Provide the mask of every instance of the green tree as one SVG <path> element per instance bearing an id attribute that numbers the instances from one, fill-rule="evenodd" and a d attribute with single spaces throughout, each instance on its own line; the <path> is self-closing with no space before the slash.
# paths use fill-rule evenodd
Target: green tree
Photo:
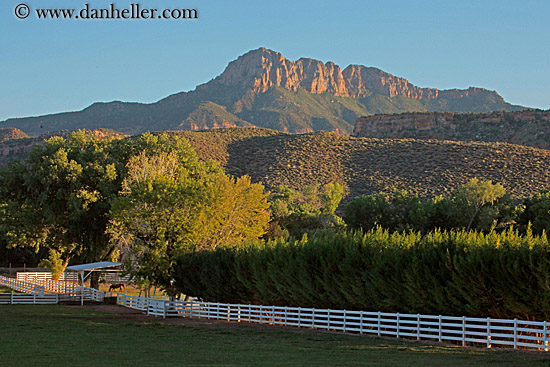
<path id="1" fill-rule="evenodd" d="M 100 137 L 90 131 L 75 131 L 68 138 L 52 137 L 43 144 L 35 146 L 25 162 L 12 163 L 0 172 L 0 200 L 2 204 L 2 225 L 6 233 L 6 239 L 10 245 L 32 247 L 37 251 L 46 247 L 49 252 L 49 258 L 46 263 L 58 278 L 71 258 L 77 257 L 86 261 L 93 261 L 110 257 L 114 248 L 110 246 L 105 231 L 108 220 L 109 202 L 117 195 L 121 177 L 117 172 L 115 161 L 108 152 L 112 139 L 107 137 Z"/>
<path id="2" fill-rule="evenodd" d="M 466 226 L 466 230 L 470 230 L 474 221 L 482 209 L 489 204 L 494 204 L 499 199 L 503 197 L 506 193 L 504 187 L 499 183 L 493 184 L 491 180 L 481 181 L 476 178 L 475 177 L 455 191 L 454 196 L 455 202 L 462 201 L 468 208 L 467 210 L 469 219 Z M 495 212 L 493 215 L 488 217 L 495 217 Z"/>
<path id="3" fill-rule="evenodd" d="M 390 194 L 382 193 L 371 195 L 363 195 L 348 204 L 344 209 L 344 220 L 350 228 L 368 230 L 380 226 L 391 231 L 416 230 L 420 231 L 425 230 L 428 222 L 425 206 L 419 198 L 402 190 L 394 192 Z"/>
<path id="4" fill-rule="evenodd" d="M 523 211 L 519 214 L 518 223 L 521 226 L 526 229 L 529 223 L 531 223 L 533 233 L 540 234 L 544 231 L 548 234 L 550 231 L 550 190 L 544 190 L 523 201 Z"/>
<path id="5" fill-rule="evenodd" d="M 174 259 L 183 254 L 212 249 L 221 246 L 236 246 L 246 241 L 257 239 L 264 234 L 269 219 L 267 197 L 261 184 L 252 184 L 247 176 L 235 179 L 226 176 L 219 166 L 211 162 L 200 162 L 193 149 L 186 149 L 186 154 L 171 152 L 161 152 L 151 155 L 144 152 L 131 158 L 127 166 L 128 174 L 123 184 L 122 195 L 114 201 L 111 213 L 111 224 L 109 230 L 132 266 L 132 274 L 137 278 L 163 288 L 169 295 L 174 296 L 176 291 L 172 283 Z"/>
<path id="6" fill-rule="evenodd" d="M 342 229 L 345 225 L 340 217 L 335 214 L 337 208 L 344 195 L 344 190 L 343 186 L 337 183 L 331 183 L 324 186 L 321 192 L 317 186 L 306 186 L 300 191 L 295 190 L 282 185 L 275 187 L 271 194 L 271 215 L 270 230 L 267 237 L 271 238 L 286 237 L 290 236 L 300 238 L 305 234 L 309 234 L 314 235 L 327 230 L 337 230 Z"/>

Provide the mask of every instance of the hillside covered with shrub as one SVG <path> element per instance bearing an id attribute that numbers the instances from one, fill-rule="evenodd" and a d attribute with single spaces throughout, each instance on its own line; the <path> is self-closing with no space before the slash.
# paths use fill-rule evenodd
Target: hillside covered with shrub
<path id="1" fill-rule="evenodd" d="M 340 183 L 345 187 L 346 202 L 359 195 L 404 190 L 422 198 L 431 198 L 438 195 L 447 195 L 473 178 L 501 183 L 513 199 L 522 199 L 548 188 L 550 180 L 550 151 L 504 143 L 459 142 L 430 140 L 357 138 L 325 132 L 302 134 L 289 134 L 267 129 L 249 128 L 216 129 L 196 132 L 171 132 L 188 139 L 203 160 L 214 159 L 224 167 L 227 173 L 236 177 L 248 174 L 254 182 L 262 182 L 269 190 L 281 184 L 297 189 L 313 185 L 323 186 L 329 183 Z M 24 158 L 33 145 L 40 143 L 53 134 L 49 134 L 42 137 L 12 140 L 0 144 L 0 166 L 11 160 Z M 98 130 L 97 134 L 110 134 L 122 139 L 125 135 L 107 130 Z"/>
<path id="2" fill-rule="evenodd" d="M 229 174 L 236 176 L 247 174 L 251 176 L 253 181 L 262 181 L 269 189 L 279 185 L 300 189 L 308 185 L 325 185 L 332 182 L 341 183 L 345 188 L 348 199 L 364 194 L 405 190 L 422 198 L 429 198 L 439 195 L 447 195 L 473 178 L 501 183 L 514 199 L 522 199 L 547 188 L 550 181 L 550 151 L 503 143 L 458 142 L 430 140 L 398 139 L 378 139 L 349 137 L 327 132 L 304 134 L 287 134 L 265 129 L 251 128 L 232 128 L 193 132 L 176 132 L 188 138 L 201 158 L 218 160 Z"/>

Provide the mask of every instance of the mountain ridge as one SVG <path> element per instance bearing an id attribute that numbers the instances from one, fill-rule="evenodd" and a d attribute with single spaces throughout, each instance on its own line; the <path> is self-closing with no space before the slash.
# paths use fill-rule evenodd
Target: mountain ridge
<path id="1" fill-rule="evenodd" d="M 469 142 L 473 141 L 488 142 L 502 142 L 550 150 L 550 110 L 528 110 L 523 111 L 508 112 L 496 111 L 488 113 L 466 114 L 432 112 L 428 113 L 406 113 L 390 115 L 378 115 L 361 117 L 357 119 L 353 132 L 353 136 L 385 139 L 392 138 L 431 139 Z"/>
<path id="2" fill-rule="evenodd" d="M 306 58 L 290 61 L 280 53 L 263 48 L 250 51 L 230 62 L 221 74 L 191 91 L 175 93 L 153 103 L 122 102 L 118 101 L 94 103 L 80 111 L 67 112 L 33 117 L 10 119 L 0 122 L 0 127 L 16 127 L 30 135 L 35 136 L 52 131 L 63 130 L 107 128 L 130 134 L 136 134 L 147 131 L 174 130 L 198 130 L 223 127 L 254 126 L 274 129 L 287 132 L 302 133 L 323 130 L 335 131 L 345 134 L 351 133 L 356 119 L 361 116 L 379 113 L 395 113 L 411 111 L 424 111 L 486 112 L 496 110 L 521 110 L 525 107 L 511 105 L 494 91 L 473 87 L 464 90 L 454 89 L 444 90 L 417 87 L 404 78 L 394 76 L 379 69 L 360 65 L 350 65 L 343 70 L 337 64 Z"/>

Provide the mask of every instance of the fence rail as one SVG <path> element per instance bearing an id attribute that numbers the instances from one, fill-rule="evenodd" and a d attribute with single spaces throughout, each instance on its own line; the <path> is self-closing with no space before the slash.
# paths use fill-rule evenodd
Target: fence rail
<path id="1" fill-rule="evenodd" d="M 32 281 L 36 279 L 47 280 L 52 278 L 51 272 L 17 272 L 16 276 L 18 280 L 27 281 Z M 127 284 L 131 281 L 131 277 L 128 275 L 124 276 L 120 276 L 120 273 L 102 273 L 99 277 L 109 283 L 122 283 Z M 79 280 L 79 275 L 75 272 L 63 272 L 58 280 L 63 281 L 73 282 L 78 284 Z"/>
<path id="2" fill-rule="evenodd" d="M 38 279 L 42 280 L 52 279 L 52 275 L 51 272 L 17 272 L 16 276 L 18 280 L 26 281 L 31 282 Z M 76 283 L 78 282 L 78 274 L 74 272 L 63 272 L 58 280 L 63 281 L 68 281 Z"/>
<path id="3" fill-rule="evenodd" d="M 550 334 L 547 322 L 483 318 L 461 317 L 357 311 L 253 305 L 219 303 L 174 301 L 138 297 L 119 294 L 116 301 L 119 305 L 143 311 L 150 315 L 165 317 L 195 317 L 240 322 L 251 322 L 275 325 L 293 326 L 390 337 L 451 342 L 464 346 L 469 345 L 482 345 L 487 347 L 500 346 L 548 351 L 550 347 Z"/>
<path id="4" fill-rule="evenodd" d="M 6 277 L 0 275 L 0 284 L 15 290 L 29 294 L 43 295 L 50 293 L 57 294 L 60 301 L 78 300 L 82 298 L 85 300 L 91 301 L 102 302 L 106 296 L 112 296 L 112 292 L 106 292 L 87 287 L 83 287 L 72 283 L 57 281 L 50 279 L 29 278 L 31 281 L 24 281 Z"/>
<path id="5" fill-rule="evenodd" d="M 41 294 L 19 293 L 2 293 L 0 296 L 0 304 L 55 304 L 59 303 L 59 294 L 47 294 L 39 295 Z"/>
<path id="6" fill-rule="evenodd" d="M 0 285 L 13 289 L 20 292 L 42 295 L 46 294 L 44 286 L 8 277 L 0 276 Z"/>

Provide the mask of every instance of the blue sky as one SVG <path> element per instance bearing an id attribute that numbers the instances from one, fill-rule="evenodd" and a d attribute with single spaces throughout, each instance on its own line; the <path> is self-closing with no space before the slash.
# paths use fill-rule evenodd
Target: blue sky
<path id="1" fill-rule="evenodd" d="M 0 119 L 28 116 L 82 109 L 94 102 L 115 100 L 153 102 L 173 93 L 190 90 L 220 74 L 228 63 L 249 50 L 264 47 L 278 51 L 290 60 L 306 57 L 335 62 L 343 68 L 350 64 L 374 66 L 398 76 L 405 77 L 418 86 L 444 89 L 477 86 L 495 90 L 511 103 L 546 109 L 550 108 L 550 0 L 501 1 L 485 0 L 441 1 L 390 0 L 370 1 L 274 1 L 150 0 L 135 1 L 72 0 L 2 0 L 0 4 L 0 45 L 2 49 L 0 75 Z M 14 7 L 24 2 L 31 8 L 82 8 L 87 1 L 94 7 L 107 7 L 111 2 L 121 9 L 133 2 L 148 8 L 196 8 L 200 12 L 198 20 L 39 20 L 32 15 L 22 21 L 14 16 Z"/>

